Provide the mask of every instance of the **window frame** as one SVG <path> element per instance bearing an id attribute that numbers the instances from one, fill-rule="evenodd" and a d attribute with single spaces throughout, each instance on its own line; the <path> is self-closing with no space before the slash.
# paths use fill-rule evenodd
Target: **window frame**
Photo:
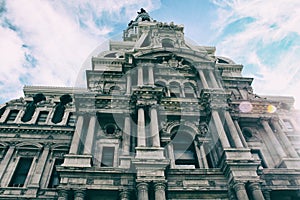
<path id="1" fill-rule="evenodd" d="M 46 110 L 39 110 L 36 118 L 35 123 L 37 125 L 43 125 L 47 124 L 49 119 L 50 113 L 50 111 Z M 41 116 L 41 114 L 42 114 L 46 113 L 47 111 L 47 116 L 45 117 L 45 121 L 41 121 L 41 123 L 39 120 Z"/>
<path id="2" fill-rule="evenodd" d="M 98 155 L 95 159 L 95 162 L 94 162 L 98 167 L 103 168 L 109 168 L 109 167 L 101 166 L 102 159 L 103 155 L 103 148 L 106 147 L 113 147 L 114 149 L 114 155 L 113 162 L 113 166 L 110 167 L 116 167 L 117 167 L 119 163 L 119 140 L 117 139 L 101 139 L 97 142 L 96 147 L 96 151 L 95 155 L 99 154 Z"/>
<path id="3" fill-rule="evenodd" d="M 56 163 L 58 160 L 61 161 L 61 164 L 57 164 L 58 165 L 59 165 L 63 164 L 64 160 L 64 158 L 62 157 L 55 157 L 54 159 L 53 157 L 52 164 L 51 168 L 49 172 L 50 172 L 50 176 L 49 174 L 48 179 L 46 183 L 46 188 L 51 189 L 56 189 L 60 183 L 60 178 L 58 174 L 58 177 L 59 181 L 57 186 L 55 187 L 49 187 L 49 186 L 54 175 L 53 175 L 55 172 L 58 173 L 56 169 L 54 168 L 56 167 Z"/>
<path id="4" fill-rule="evenodd" d="M 26 187 L 28 182 L 29 182 L 30 175 L 34 167 L 33 167 L 34 165 L 35 157 L 31 156 L 20 156 L 17 161 L 14 167 L 14 169 L 11 176 L 9 180 L 9 182 L 7 186 L 10 188 L 22 188 Z M 23 159 L 31 159 L 31 162 L 28 169 L 27 168 L 26 176 L 24 180 L 23 184 L 17 184 L 20 186 L 16 186 L 15 187 L 16 183 L 12 183 L 12 182 L 15 178 L 16 177 L 16 173 L 18 173 L 18 176 L 20 176 L 19 172 L 16 170 L 21 171 L 18 169 L 21 164 L 21 160 Z M 22 166 L 24 164 L 23 162 Z"/>
<path id="5" fill-rule="evenodd" d="M 12 123 L 16 123 L 16 121 L 20 112 L 20 110 L 16 109 L 9 109 L 8 115 L 6 116 L 5 123 L 12 124 Z M 12 113 L 16 113 L 16 115 L 12 121 L 10 118 Z"/>

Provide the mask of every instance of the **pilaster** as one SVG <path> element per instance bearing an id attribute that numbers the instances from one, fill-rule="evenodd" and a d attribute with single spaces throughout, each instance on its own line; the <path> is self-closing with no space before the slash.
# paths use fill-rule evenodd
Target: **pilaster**
<path id="1" fill-rule="evenodd" d="M 145 123 L 145 116 L 144 109 L 143 107 L 139 107 L 138 110 L 138 116 L 137 129 L 137 133 L 138 147 L 145 147 L 146 145 L 146 140 Z"/>

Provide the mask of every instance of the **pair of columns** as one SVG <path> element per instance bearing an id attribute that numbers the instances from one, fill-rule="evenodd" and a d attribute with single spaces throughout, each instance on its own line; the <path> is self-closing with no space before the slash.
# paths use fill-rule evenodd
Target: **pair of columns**
<path id="1" fill-rule="evenodd" d="M 227 125 L 230 131 L 230 133 L 234 143 L 235 148 L 240 148 L 247 147 L 247 145 L 242 135 L 241 130 L 239 133 L 238 128 L 239 128 L 238 123 L 233 122 L 233 121 L 228 111 L 224 110 L 224 114 L 226 122 Z M 220 118 L 220 116 L 218 110 L 213 108 L 212 111 L 212 116 L 221 144 L 223 148 L 227 148 L 231 147 L 231 146 L 229 142 L 225 131 L 223 127 L 223 124 Z M 215 88 L 220 88 L 219 84 L 218 83 L 212 70 L 209 70 L 208 72 L 210 80 L 210 84 L 207 82 L 205 74 L 203 70 L 199 70 L 199 75 L 204 89 Z"/>
<path id="2" fill-rule="evenodd" d="M 201 141 L 197 140 L 199 141 L 194 141 L 194 145 L 198 148 L 196 148 L 197 159 L 198 157 L 199 168 L 206 169 L 208 169 L 209 168 L 208 163 L 206 157 L 206 153 L 204 147 L 204 143 L 206 142 Z"/>
<path id="3" fill-rule="evenodd" d="M 86 195 L 86 191 L 82 189 L 77 189 L 79 190 L 74 190 L 74 200 L 84 200 Z M 68 190 L 65 190 L 61 189 L 60 191 L 59 189 L 58 196 L 58 200 L 68 200 L 69 193 Z"/>
<path id="4" fill-rule="evenodd" d="M 84 129 L 88 128 L 87 131 L 87 132 L 84 145 L 83 154 L 91 154 L 92 150 L 93 143 L 95 130 L 96 126 L 97 119 L 95 115 L 90 116 L 89 119 L 89 123 L 88 127 L 84 127 L 84 116 L 80 115 L 79 114 L 77 121 L 75 131 L 72 139 L 71 148 L 70 146 L 69 154 L 78 154 L 79 152 L 79 148 L 80 140 L 84 141 L 83 140 L 84 134 L 83 136 L 84 130 Z"/>
<path id="5" fill-rule="evenodd" d="M 151 120 L 150 125 L 150 129 L 152 141 L 152 146 L 155 147 L 160 147 L 160 141 L 159 134 L 158 121 L 157 110 L 156 106 L 152 106 L 150 109 L 150 116 Z M 137 137 L 138 147 L 146 147 L 147 145 L 146 141 L 145 118 L 145 112 L 144 107 L 139 107 L 138 110 L 138 121 L 137 126 L 138 124 L 137 131 Z"/>
<path id="6" fill-rule="evenodd" d="M 149 183 L 145 182 L 141 182 L 137 184 L 137 190 L 138 200 L 149 200 L 149 196 L 148 191 L 149 187 Z M 165 189 L 165 184 L 160 182 L 156 182 L 158 183 L 154 183 L 154 188 L 155 200 L 166 200 Z"/>
<path id="7" fill-rule="evenodd" d="M 260 187 L 259 183 L 253 182 L 248 185 L 249 194 L 250 194 L 252 198 L 250 199 L 257 200 L 265 200 L 265 199 L 261 190 Z M 240 200 L 249 200 L 245 186 L 246 185 L 242 182 L 237 182 L 233 184 L 233 188 L 236 194 L 237 199 Z"/>
<path id="8" fill-rule="evenodd" d="M 240 129 L 237 121 L 235 120 L 234 122 L 228 111 L 224 110 L 223 113 L 225 117 L 225 121 L 230 132 L 231 138 L 232 138 L 234 147 L 239 148 L 246 148 L 247 146 L 247 144 Z M 230 148 L 231 146 L 223 126 L 224 125 L 221 120 L 220 115 L 218 110 L 214 109 L 213 108 L 211 112 L 212 114 L 212 118 L 217 131 L 218 136 L 220 140 L 221 144 L 223 148 Z"/>
<path id="9" fill-rule="evenodd" d="M 283 158 L 290 157 L 295 158 L 299 158 L 299 157 L 296 151 L 290 141 L 282 130 L 279 124 L 279 120 L 275 118 L 271 118 L 270 123 L 268 118 L 262 118 L 260 121 L 267 135 L 267 137 L 269 141 L 266 142 L 268 147 L 270 151 L 275 152 L 276 152 L 277 156 L 282 159 Z M 270 125 L 271 124 L 272 125 L 275 130 L 276 131 L 273 131 Z"/>
<path id="10" fill-rule="evenodd" d="M 148 64 L 147 66 L 148 72 L 148 85 L 152 85 L 153 87 L 154 83 L 154 77 L 153 66 L 152 64 Z M 144 84 L 143 70 L 143 66 L 138 66 L 138 78 L 137 85 L 139 86 L 143 86 Z M 128 81 L 127 84 L 128 86 Z M 131 84 L 131 81 L 130 82 Z"/>
<path id="11" fill-rule="evenodd" d="M 147 66 L 148 72 L 148 85 L 154 86 L 154 75 L 153 66 L 152 64 L 148 64 Z M 144 81 L 143 66 L 138 66 L 138 70 L 137 75 L 138 75 L 137 86 L 142 86 L 144 85 Z M 131 75 L 132 74 L 128 73 L 126 79 L 127 84 L 126 85 L 126 94 L 130 96 L 132 83 Z"/>
<path id="12" fill-rule="evenodd" d="M 203 70 L 199 70 L 198 72 L 199 72 L 200 79 L 202 83 L 202 85 L 204 89 L 213 88 L 220 88 L 219 83 L 218 83 L 212 70 L 208 70 L 208 73 L 210 81 L 209 84 L 206 79 L 206 75 Z"/>

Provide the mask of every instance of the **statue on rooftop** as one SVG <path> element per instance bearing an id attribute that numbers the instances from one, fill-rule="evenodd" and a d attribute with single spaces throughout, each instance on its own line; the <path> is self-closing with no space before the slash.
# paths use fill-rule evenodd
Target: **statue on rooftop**
<path id="1" fill-rule="evenodd" d="M 136 17 L 135 21 L 151 21 L 151 19 L 149 15 L 146 11 L 145 9 L 141 8 L 140 11 L 136 12 L 138 13 L 137 19 Z"/>
<path id="2" fill-rule="evenodd" d="M 141 8 L 140 11 L 137 12 L 138 14 L 147 13 L 145 9 Z"/>

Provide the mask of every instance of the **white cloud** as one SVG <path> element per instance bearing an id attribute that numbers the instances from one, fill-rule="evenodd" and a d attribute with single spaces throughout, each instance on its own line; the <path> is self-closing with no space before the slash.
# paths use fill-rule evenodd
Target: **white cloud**
<path id="1" fill-rule="evenodd" d="M 85 60 L 94 49 L 106 40 L 108 34 L 115 31 L 115 24 L 122 22 L 129 22 L 132 18 L 136 16 L 136 11 L 143 7 L 150 11 L 158 7 L 161 3 L 157 0 L 140 2 L 136 0 L 118 1 L 107 0 L 103 1 L 92 0 L 72 1 L 39 1 L 11 0 L 5 2 L 5 11 L 0 14 L 0 52 L 3 57 L 0 61 L 2 76 L 0 76 L 0 88 L 1 96 L 0 101 L 7 100 L 20 97 L 22 93 L 22 87 L 24 83 L 32 85 L 67 86 L 74 86 L 77 77 L 81 67 Z M 26 60 L 26 56 L 32 57 L 35 63 L 30 62 Z M 8 27 L 8 23 L 14 26 L 14 28 Z"/>
<path id="2" fill-rule="evenodd" d="M 261 94 L 284 95 L 290 95 L 296 98 L 295 108 L 300 108 L 300 95 L 297 91 L 300 85 L 300 77 L 299 66 L 300 40 L 294 41 L 291 35 L 296 35 L 296 39 L 300 39 L 300 13 L 300 2 L 292 0 L 265 1 L 257 0 L 248 1 L 244 0 L 213 0 L 212 2 L 218 6 L 218 20 L 214 25 L 214 29 L 217 30 L 216 38 L 222 38 L 216 45 L 218 54 L 228 56 L 236 61 L 245 65 L 245 68 L 256 66 L 255 69 L 248 68 L 249 73 L 245 74 L 247 76 L 255 77 L 254 84 L 253 83 L 255 92 Z M 245 23 L 243 29 L 238 31 L 234 29 L 233 23 L 247 18 L 254 19 L 249 23 Z M 269 55 L 261 56 L 262 49 L 266 55 L 266 50 Z M 229 31 L 227 27 L 231 27 L 230 33 L 225 34 L 225 30 Z"/>
<path id="3" fill-rule="evenodd" d="M 12 87 L 13 88 L 20 90 L 17 94 L 21 94 L 21 85 L 18 79 L 19 79 L 18 74 L 23 74 L 26 70 L 21 67 L 23 62 L 23 56 L 25 52 L 22 46 L 22 41 L 15 32 L 11 30 L 6 28 L 0 27 L 0 49 L 1 61 L 0 65 L 1 71 L 0 86 L 0 90 L 2 94 L 4 93 L 9 99 L 15 96 L 16 91 L 11 91 Z"/>

